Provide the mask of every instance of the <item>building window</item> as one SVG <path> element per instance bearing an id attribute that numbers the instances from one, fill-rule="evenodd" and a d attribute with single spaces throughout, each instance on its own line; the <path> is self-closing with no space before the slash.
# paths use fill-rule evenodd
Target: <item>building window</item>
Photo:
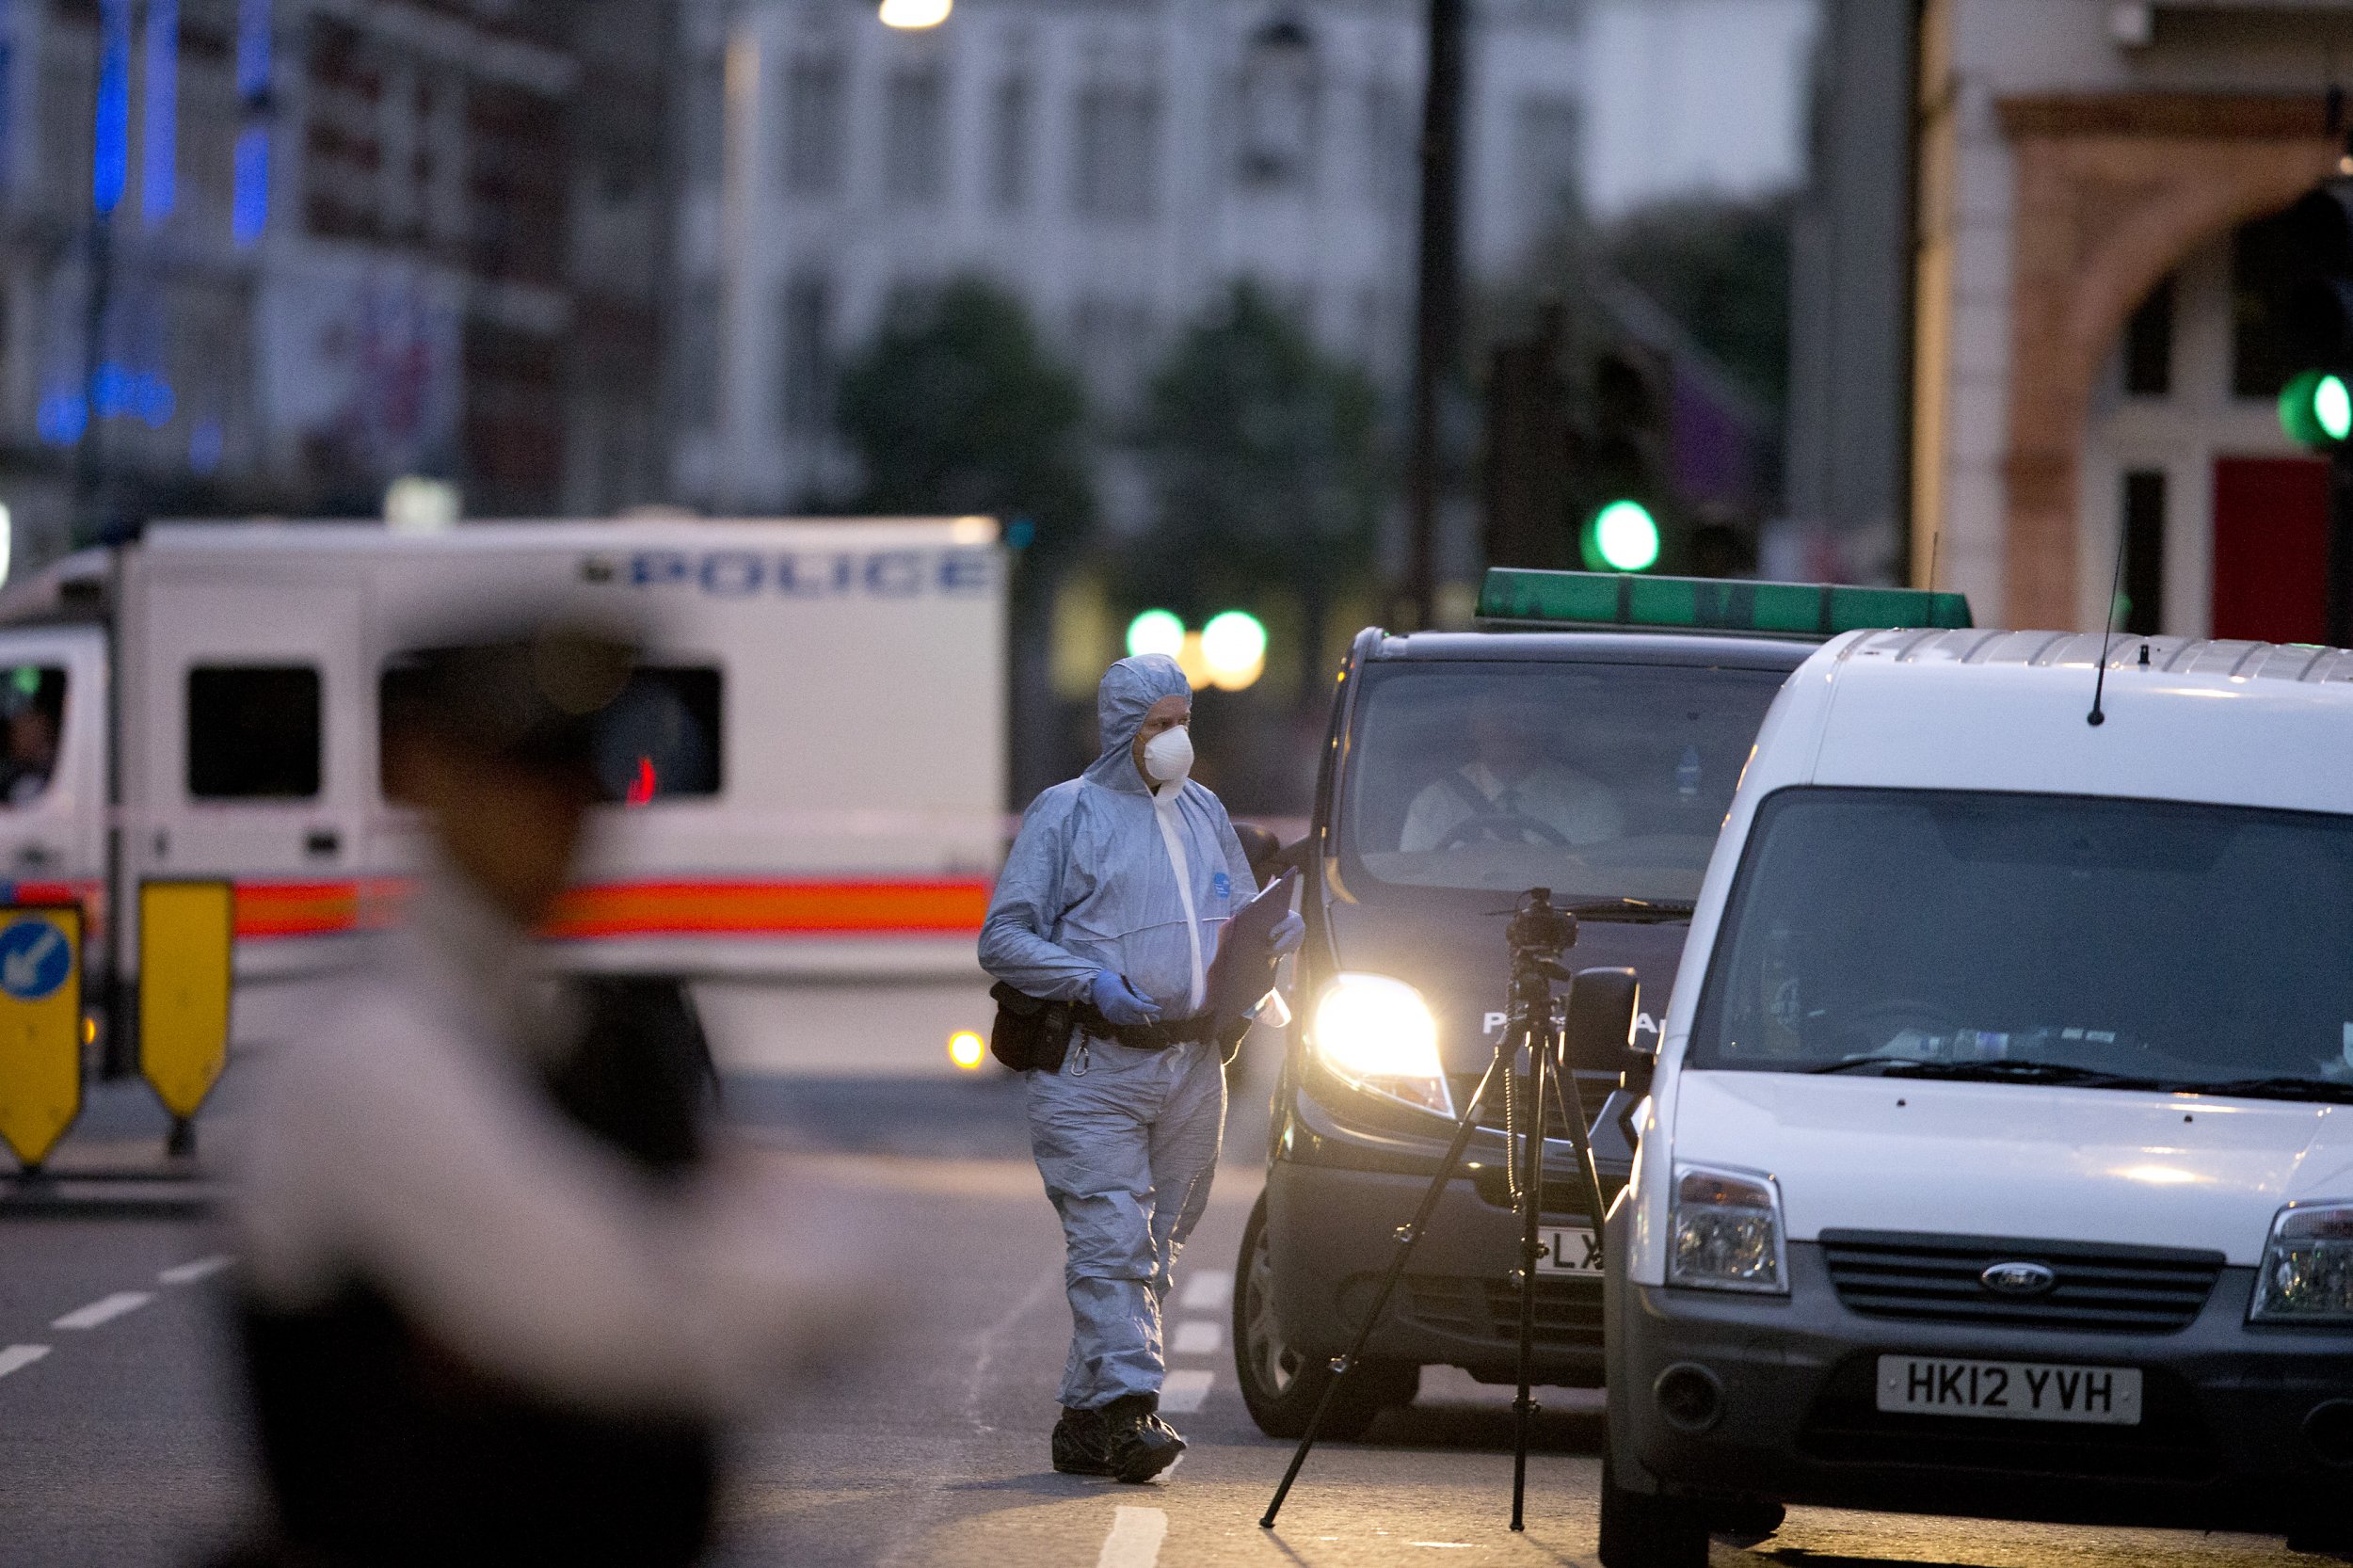
<path id="1" fill-rule="evenodd" d="M 2164 625 L 2164 597 L 2167 477 L 2162 470 L 2134 470 L 2123 474 L 2121 494 L 2123 544 L 2122 603 L 2112 609 L 2127 634 L 2156 635 Z"/>
<path id="2" fill-rule="evenodd" d="M 803 56 L 792 59 L 785 74 L 780 166 L 786 191 L 800 197 L 832 197 L 840 193 L 846 162 L 846 81 L 841 61 L 831 57 Z"/>
<path id="3" fill-rule="evenodd" d="M 1079 303 L 1072 325 L 1077 359 L 1096 407 L 1115 422 L 1127 419 L 1138 408 L 1152 356 L 1154 323 L 1148 305 L 1094 297 Z"/>
<path id="4" fill-rule="evenodd" d="M 321 677 L 316 667 L 305 665 L 198 665 L 188 670 L 186 685 L 186 790 L 194 799 L 315 799 L 321 789 L 322 727 Z"/>
<path id="5" fill-rule="evenodd" d="M 1115 222 L 1136 222 L 1150 218 L 1156 212 L 1160 108 L 1158 93 L 1146 87 L 1101 84 L 1082 89 L 1076 102 L 1072 206 L 1080 216 Z"/>
<path id="6" fill-rule="evenodd" d="M 2123 341 L 2123 391 L 2129 396 L 2162 397 L 2169 394 L 2174 326 L 2175 280 L 2169 274 L 2153 288 L 2128 321 Z"/>
<path id="7" fill-rule="evenodd" d="M 1363 199 L 1376 211 L 1390 213 L 1405 211 L 1412 203 L 1418 187 L 1417 128 L 1414 121 L 1414 99 L 1403 89 L 1392 84 L 1376 82 L 1368 87 L 1363 97 L 1363 123 L 1359 145 L 1363 167 Z"/>
<path id="8" fill-rule="evenodd" d="M 1311 38 L 1297 21 L 1287 18 L 1271 23 L 1255 33 L 1246 49 L 1238 91 L 1236 178 L 1248 186 L 1304 189 L 1311 184 L 1318 113 L 1316 64 Z"/>
<path id="9" fill-rule="evenodd" d="M 721 368 L 720 341 L 721 293 L 716 280 L 705 280 L 691 285 L 684 301 L 679 340 L 680 361 L 678 371 L 681 416 L 687 428 L 698 431 L 713 430 L 718 423 Z"/>
<path id="10" fill-rule="evenodd" d="M 697 184 L 716 185 L 724 179 L 726 126 L 725 58 L 711 56 L 695 61 L 688 72 L 684 99 L 686 162 L 690 179 Z"/>
<path id="11" fill-rule="evenodd" d="M 792 277 L 783 286 L 780 303 L 781 376 L 779 403 L 785 430 L 799 437 L 820 434 L 829 426 L 832 409 L 831 290 L 828 280 L 821 275 L 804 274 Z"/>
<path id="12" fill-rule="evenodd" d="M 945 193 L 945 84 L 938 71 L 929 67 L 897 72 L 888 80 L 886 94 L 886 145 L 885 193 L 891 201 L 905 205 L 935 205 Z"/>
<path id="13" fill-rule="evenodd" d="M 991 200 L 998 209 L 1010 212 L 1022 208 L 1028 201 L 1033 94 L 1028 80 L 1016 76 L 1005 79 L 998 86 L 992 114 L 991 139 Z"/>
<path id="14" fill-rule="evenodd" d="M 1531 96 L 1521 101 L 1516 112 L 1515 154 L 1523 213 L 1531 232 L 1538 232 L 1560 218 L 1577 203 L 1581 145 L 1581 120 L 1577 102 L 1554 96 Z"/>

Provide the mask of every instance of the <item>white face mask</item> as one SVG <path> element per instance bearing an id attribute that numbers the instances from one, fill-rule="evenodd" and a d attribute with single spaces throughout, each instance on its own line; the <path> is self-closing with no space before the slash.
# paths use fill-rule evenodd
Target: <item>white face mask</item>
<path id="1" fill-rule="evenodd" d="M 1145 771 L 1155 784 L 1164 785 L 1184 780 L 1189 775 L 1194 760 L 1194 753 L 1188 728 L 1177 726 L 1163 731 L 1149 741 L 1144 747 L 1144 760 Z"/>

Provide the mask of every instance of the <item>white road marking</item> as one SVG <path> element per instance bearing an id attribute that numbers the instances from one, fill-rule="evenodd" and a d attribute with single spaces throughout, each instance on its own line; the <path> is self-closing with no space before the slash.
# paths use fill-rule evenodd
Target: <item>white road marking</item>
<path id="1" fill-rule="evenodd" d="M 1164 1412 L 1190 1413 L 1199 1410 L 1210 1390 L 1214 1376 L 1211 1371 L 1196 1369 L 1180 1369 L 1167 1372 L 1159 1399 L 1159 1408 Z"/>
<path id="2" fill-rule="evenodd" d="M 157 1276 L 161 1283 L 177 1286 L 196 1282 L 231 1266 L 234 1260 L 230 1255 L 215 1255 L 162 1270 Z"/>
<path id="3" fill-rule="evenodd" d="M 146 1304 L 154 1298 L 151 1292 L 121 1290 L 55 1320 L 51 1327 L 67 1330 L 85 1330 L 93 1329 Z"/>
<path id="4" fill-rule="evenodd" d="M 1171 1347 L 1173 1353 L 1183 1355 L 1199 1354 L 1213 1354 L 1221 1351 L 1224 1345 L 1224 1327 L 1216 1319 L 1190 1319 L 1178 1323 Z"/>
<path id="5" fill-rule="evenodd" d="M 1099 1552 L 1096 1568 L 1154 1568 L 1169 1526 L 1167 1516 L 1162 1509 L 1122 1505 L 1116 1508 L 1113 1524 Z"/>
<path id="6" fill-rule="evenodd" d="M 18 1344 L 0 1349 L 0 1377 L 4 1377 L 46 1356 L 50 1352 L 50 1346 Z"/>
<path id="7" fill-rule="evenodd" d="M 1203 1270 L 1190 1272 L 1180 1296 L 1180 1305 L 1187 1310 L 1218 1311 L 1229 1308 L 1235 1277 L 1231 1271 Z"/>

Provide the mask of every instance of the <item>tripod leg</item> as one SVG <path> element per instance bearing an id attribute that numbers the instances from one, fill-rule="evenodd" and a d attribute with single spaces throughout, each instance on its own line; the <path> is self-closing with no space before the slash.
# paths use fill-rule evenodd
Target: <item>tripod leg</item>
<path id="1" fill-rule="evenodd" d="M 1530 1055 L 1529 1097 L 1532 1115 L 1523 1122 L 1525 1151 L 1511 1151 L 1511 1158 L 1523 1160 L 1524 1175 L 1519 1184 L 1522 1224 L 1516 1398 L 1514 1403 L 1514 1459 L 1511 1530 L 1523 1531 L 1527 1458 L 1530 1419 L 1535 1409 L 1531 1397 L 1532 1343 L 1536 1271 L 1539 1256 L 1546 1111 L 1547 1053 L 1540 1038 Z"/>
<path id="2" fill-rule="evenodd" d="M 1333 1363 L 1334 1378 L 1328 1383 L 1260 1523 L 1262 1528 L 1273 1528 L 1278 1514 L 1313 1446 L 1338 1384 L 1357 1364 L 1387 1302 L 1476 1130 L 1479 1109 L 1505 1066 L 1506 1053 L 1500 1047 L 1463 1112 L 1449 1146 L 1411 1222 L 1397 1232 L 1399 1246 L 1347 1352 Z"/>

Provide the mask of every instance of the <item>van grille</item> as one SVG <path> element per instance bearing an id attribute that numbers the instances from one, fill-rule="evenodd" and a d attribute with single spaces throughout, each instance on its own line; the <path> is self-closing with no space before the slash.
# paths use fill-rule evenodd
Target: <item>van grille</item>
<path id="1" fill-rule="evenodd" d="M 2219 1253 L 2098 1244 L 1825 1230 L 1820 1240 L 1828 1270 L 1841 1302 L 1852 1311 L 1875 1317 L 2008 1326 L 2147 1333 L 2173 1333 L 2193 1322 L 2216 1286 L 2225 1260 Z M 2004 1296 L 1982 1286 L 1979 1275 L 1993 1264 L 2010 1261 L 2039 1262 L 2057 1273 L 2056 1286 L 2040 1295 Z"/>

